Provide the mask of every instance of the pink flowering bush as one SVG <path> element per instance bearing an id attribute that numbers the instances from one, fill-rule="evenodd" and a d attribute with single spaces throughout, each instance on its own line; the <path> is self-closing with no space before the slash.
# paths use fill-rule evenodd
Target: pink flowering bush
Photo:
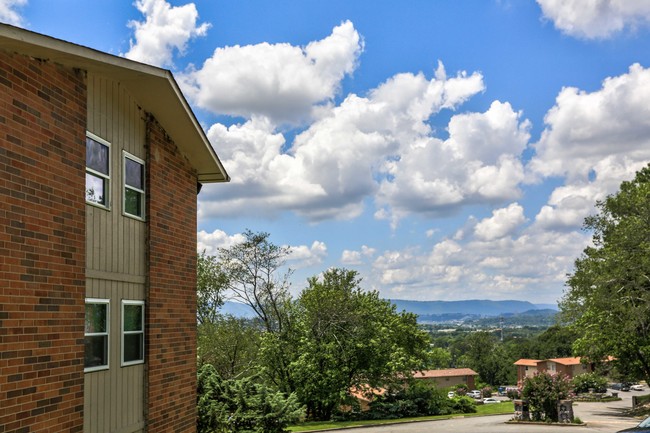
<path id="1" fill-rule="evenodd" d="M 525 378 L 522 391 L 523 398 L 528 401 L 530 412 L 533 420 L 538 421 L 558 422 L 558 417 L 557 402 L 568 398 L 570 390 L 570 383 L 569 379 L 566 375 L 554 374 L 547 372 L 540 372 L 529 378 Z"/>

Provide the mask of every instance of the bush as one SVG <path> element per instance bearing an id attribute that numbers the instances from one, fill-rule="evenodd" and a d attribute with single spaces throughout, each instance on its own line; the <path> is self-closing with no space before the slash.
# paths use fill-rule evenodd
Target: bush
<path id="1" fill-rule="evenodd" d="M 429 385 L 417 382 L 413 382 L 407 387 L 387 392 L 384 395 L 378 396 L 370 403 L 370 409 L 366 417 L 372 419 L 391 419 L 445 414 L 450 413 L 450 404 L 445 392 Z"/>
<path id="2" fill-rule="evenodd" d="M 464 396 L 468 393 L 469 389 L 467 385 L 463 384 L 459 384 L 461 385 L 457 385 L 455 391 L 456 395 L 463 396 Z"/>
<path id="3" fill-rule="evenodd" d="M 528 401 L 530 410 L 533 420 L 537 421 L 558 422 L 557 401 L 568 398 L 570 385 L 568 377 L 560 374 L 551 374 L 547 372 L 536 373 L 533 377 L 525 378 L 522 394 L 524 398 Z"/>
<path id="4" fill-rule="evenodd" d="M 491 387 L 489 386 L 482 388 L 481 391 L 482 397 L 492 397 L 493 391 Z"/>
<path id="5" fill-rule="evenodd" d="M 458 396 L 451 399 L 451 406 L 450 404 L 451 413 L 473 413 L 477 412 L 476 406 L 473 399 L 469 397 L 465 396 Z"/>
<path id="6" fill-rule="evenodd" d="M 571 383 L 574 391 L 576 394 L 583 393 L 587 393 L 591 389 L 598 393 L 605 393 L 607 390 L 607 379 L 594 373 L 584 373 L 573 378 Z"/>
<path id="7" fill-rule="evenodd" d="M 510 388 L 512 389 L 507 389 L 506 394 L 507 397 L 512 400 L 519 399 L 521 398 L 521 390 L 517 388 L 518 389 L 514 389 Z"/>
<path id="8" fill-rule="evenodd" d="M 197 392 L 197 432 L 202 433 L 228 432 L 281 433 L 287 431 L 287 426 L 298 421 L 303 416 L 304 412 L 293 393 L 286 398 L 281 392 L 273 390 L 262 384 L 254 382 L 253 378 L 247 378 L 239 380 L 222 380 L 212 365 L 206 364 L 199 369 Z"/>

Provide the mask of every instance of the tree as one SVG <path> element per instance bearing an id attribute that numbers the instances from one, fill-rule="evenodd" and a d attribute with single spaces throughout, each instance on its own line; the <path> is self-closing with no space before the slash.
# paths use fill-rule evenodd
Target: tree
<path id="1" fill-rule="evenodd" d="M 223 305 L 223 301 L 224 292 L 228 285 L 227 277 L 218 262 L 216 257 L 207 255 L 205 251 L 202 251 L 197 258 L 197 320 L 200 325 L 206 323 L 215 323 L 219 315 L 218 309 Z"/>
<path id="2" fill-rule="evenodd" d="M 218 255 L 221 268 L 226 277 L 228 288 L 232 293 L 233 298 L 251 307 L 269 332 L 281 332 L 287 319 L 284 308 L 289 299 L 288 291 L 291 269 L 281 276 L 276 275 L 280 268 L 285 265 L 285 260 L 290 252 L 290 248 L 278 246 L 269 241 L 269 233 L 254 233 L 248 229 L 243 233 L 245 240 L 228 248 L 220 248 Z"/>
<path id="3" fill-rule="evenodd" d="M 580 258 L 576 260 L 574 273 L 568 276 L 567 288 L 560 305 L 563 317 L 580 335 L 574 346 L 575 352 L 593 362 L 598 362 L 612 356 L 619 369 L 640 378 L 650 379 L 650 165 L 638 172 L 633 180 L 622 182 L 619 192 L 596 204 L 598 213 L 585 219 L 585 228 L 593 231 L 593 245 L 586 248 Z"/>
<path id="4" fill-rule="evenodd" d="M 267 380 L 283 392 L 289 394 L 295 390 L 294 382 L 288 367 L 293 355 L 292 333 L 291 318 L 291 298 L 288 291 L 291 269 L 279 276 L 280 269 L 285 265 L 285 260 L 290 252 L 289 248 L 276 245 L 269 240 L 269 234 L 263 232 L 255 233 L 247 229 L 243 234 L 245 240 L 228 248 L 220 248 L 218 255 L 220 265 L 227 278 L 229 292 L 232 293 L 232 298 L 251 307 L 263 325 L 264 331 L 260 340 L 260 367 Z"/>
<path id="5" fill-rule="evenodd" d="M 535 338 L 535 342 L 534 346 L 536 353 L 529 358 L 540 359 L 544 359 L 570 357 L 573 355 L 573 344 L 577 337 L 575 329 L 558 325 L 554 325 Z"/>
<path id="6" fill-rule="evenodd" d="M 201 324 L 198 328 L 198 358 L 200 364 L 211 364 L 223 379 L 245 377 L 258 372 L 258 357 L 261 334 L 259 323 L 249 319 L 233 317 L 234 316 L 220 316 L 214 321 Z"/>
<path id="7" fill-rule="evenodd" d="M 297 392 L 301 401 L 306 404 L 308 416 L 317 419 L 329 419 L 334 411 L 347 401 L 351 388 L 376 387 L 385 386 L 387 382 L 411 376 L 412 371 L 425 367 L 429 341 L 427 335 L 418 328 L 415 315 L 405 312 L 397 313 L 395 307 L 388 301 L 380 299 L 377 292 L 366 292 L 359 287 L 360 281 L 355 271 L 340 269 L 329 269 L 319 278 L 315 277 L 308 279 L 308 285 L 296 302 L 297 331 L 299 337 L 297 349 L 298 356 L 291 366 L 297 386 Z"/>
<path id="8" fill-rule="evenodd" d="M 478 373 L 482 381 L 490 385 L 497 386 L 512 382 L 516 373 L 513 365 L 513 361 L 508 358 L 505 348 L 499 343 L 494 335 L 485 331 L 478 331 L 468 335 L 454 347 L 454 350 L 464 354 L 458 358 L 459 364 L 473 369 Z"/>
<path id="9" fill-rule="evenodd" d="M 528 401 L 533 420 L 539 421 L 544 420 L 557 422 L 559 417 L 557 405 L 558 401 L 568 398 L 570 386 L 568 377 L 560 374 L 551 374 L 547 372 L 540 372 L 531 377 L 527 377 L 524 381 L 522 392 L 523 398 Z"/>
<path id="10" fill-rule="evenodd" d="M 431 369 L 446 369 L 451 367 L 452 358 L 451 353 L 447 349 L 440 347 L 434 347 L 429 350 L 428 357 L 428 364 Z"/>

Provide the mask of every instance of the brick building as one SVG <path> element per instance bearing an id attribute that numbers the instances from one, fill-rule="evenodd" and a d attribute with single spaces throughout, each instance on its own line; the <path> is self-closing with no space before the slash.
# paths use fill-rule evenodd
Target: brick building
<path id="1" fill-rule="evenodd" d="M 421 371 L 414 373 L 414 378 L 423 381 L 434 384 L 439 388 L 448 388 L 460 385 L 465 385 L 472 391 L 475 387 L 475 380 L 478 376 L 478 373 L 469 368 L 450 368 L 452 369 L 429 370 Z"/>
<path id="2" fill-rule="evenodd" d="M 196 427 L 196 197 L 202 183 L 230 180 L 170 72 L 0 23 L 0 432 L 194 432 Z"/>
<path id="3" fill-rule="evenodd" d="M 517 381 L 520 386 L 523 382 L 527 377 L 532 377 L 539 372 L 548 372 L 554 374 L 562 374 L 570 379 L 581 374 L 592 372 L 594 371 L 593 365 L 582 362 L 580 357 L 570 357 L 566 358 L 557 358 L 541 360 L 531 359 L 520 359 L 513 364 L 517 367 Z"/>

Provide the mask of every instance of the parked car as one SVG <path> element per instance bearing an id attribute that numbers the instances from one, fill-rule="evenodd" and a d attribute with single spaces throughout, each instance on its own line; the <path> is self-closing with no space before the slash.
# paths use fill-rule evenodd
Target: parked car
<path id="1" fill-rule="evenodd" d="M 635 384 L 630 386 L 630 390 L 635 391 L 643 391 L 644 389 L 645 388 L 641 385 L 639 384 Z"/>
<path id="2" fill-rule="evenodd" d="M 469 392 L 468 391 L 467 395 L 476 399 L 480 399 L 482 396 L 481 391 L 477 390 L 473 390 Z"/>
<path id="3" fill-rule="evenodd" d="M 610 385 L 610 388 L 614 390 L 626 391 L 630 391 L 630 385 L 626 383 L 614 383 Z"/>
<path id="4" fill-rule="evenodd" d="M 630 432 L 643 433 L 650 433 L 650 416 L 643 421 L 635 427 L 622 430 L 621 430 L 616 433 L 626 433 Z"/>
<path id="5" fill-rule="evenodd" d="M 500 403 L 499 401 L 494 398 L 485 398 L 482 400 L 484 404 L 491 404 Z"/>
<path id="6" fill-rule="evenodd" d="M 455 392 L 453 391 L 449 391 L 447 395 L 449 399 L 450 398 L 454 398 L 455 396 Z"/>

